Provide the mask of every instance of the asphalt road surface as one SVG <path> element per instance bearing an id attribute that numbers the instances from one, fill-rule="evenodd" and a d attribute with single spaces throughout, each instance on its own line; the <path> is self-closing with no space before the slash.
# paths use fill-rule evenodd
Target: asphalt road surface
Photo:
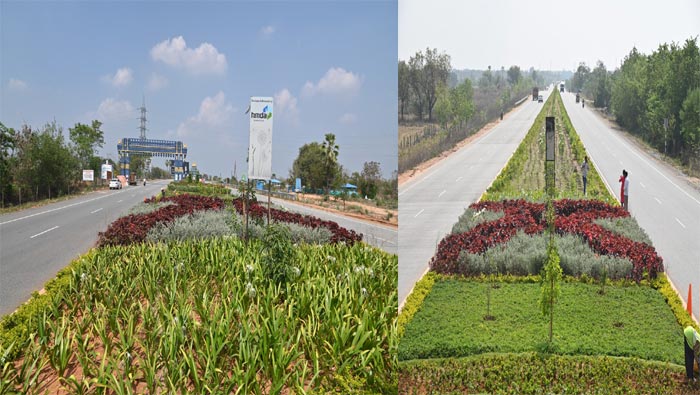
<path id="1" fill-rule="evenodd" d="M 40 290 L 47 281 L 54 277 L 59 270 L 65 267 L 74 259 L 94 246 L 99 232 L 105 230 L 109 224 L 145 198 L 156 194 L 170 181 L 155 181 L 143 185 L 125 187 L 120 190 L 98 191 L 68 200 L 4 215 L 0 215 L 0 317 L 12 312 L 29 298 L 32 292 Z"/>
<path id="2" fill-rule="evenodd" d="M 271 198 L 271 202 L 276 205 L 301 214 L 314 216 L 321 219 L 333 221 L 345 228 L 350 229 L 363 234 L 363 241 L 392 254 L 397 254 L 398 248 L 398 232 L 395 228 L 332 213 L 321 209 L 316 209 L 289 201 L 283 199 Z M 267 197 L 264 195 L 259 195 L 259 202 L 266 206 Z"/>
<path id="3" fill-rule="evenodd" d="M 449 232 L 458 218 L 469 205 L 478 200 L 506 164 L 532 125 L 543 104 L 529 100 L 511 112 L 490 131 L 484 136 L 472 142 L 430 168 L 422 174 L 399 187 L 399 268 L 398 291 L 399 302 L 401 306 L 415 284 L 424 274 L 440 240 Z M 540 91 L 546 101 L 551 90 Z"/>
<path id="4" fill-rule="evenodd" d="M 687 304 L 688 284 L 693 284 L 693 309 L 695 317 L 700 317 L 700 192 L 692 187 L 678 171 L 644 152 L 621 133 L 609 127 L 606 121 L 592 110 L 575 103 L 574 94 L 567 93 L 562 96 L 568 113 L 592 160 L 607 183 L 618 198 L 620 191 L 619 177 L 624 169 L 628 170 L 630 180 L 629 193 L 629 210 L 650 237 L 658 253 L 663 258 L 667 273 Z"/>

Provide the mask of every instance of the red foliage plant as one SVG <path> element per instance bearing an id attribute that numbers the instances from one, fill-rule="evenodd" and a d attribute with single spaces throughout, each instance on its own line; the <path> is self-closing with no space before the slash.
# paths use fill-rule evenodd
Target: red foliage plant
<path id="1" fill-rule="evenodd" d="M 640 281 L 646 272 L 650 277 L 655 278 L 658 272 L 663 272 L 663 261 L 654 248 L 644 243 L 636 242 L 612 232 L 593 222 L 596 218 L 613 218 L 630 216 L 624 209 L 593 200 L 580 200 L 563 199 L 554 202 L 555 210 L 555 229 L 558 234 L 570 233 L 582 237 L 595 252 L 605 255 L 612 255 L 629 259 L 633 265 L 631 280 Z M 473 210 L 503 211 L 504 216 L 500 219 L 480 224 L 469 231 L 461 234 L 452 234 L 444 238 L 439 244 L 437 253 L 430 262 L 431 270 L 447 274 L 461 274 L 457 261 L 461 251 L 467 251 L 474 254 L 484 253 L 489 247 L 506 242 L 521 229 L 527 234 L 535 234 L 543 232 L 545 225 L 543 217 L 544 203 L 532 203 L 522 200 L 507 200 L 498 202 L 483 202 L 475 203 L 470 206 Z"/>
<path id="2" fill-rule="evenodd" d="M 185 194 L 164 198 L 160 200 L 174 203 L 149 213 L 143 214 L 133 214 L 120 218 L 112 223 L 105 232 L 100 232 L 98 236 L 98 246 L 119 245 L 127 245 L 144 241 L 150 229 L 158 223 L 169 223 L 177 218 L 197 211 L 208 210 L 220 210 L 225 206 L 225 202 L 219 198 Z M 325 221 L 314 217 L 272 209 L 271 214 L 272 219 L 282 222 L 293 223 L 313 228 L 324 227 L 332 231 L 331 243 L 344 242 L 351 245 L 362 240 L 362 235 L 342 227 L 332 221 Z M 267 215 L 267 209 L 255 202 L 251 202 L 250 212 L 253 217 L 261 218 Z M 242 203 L 241 199 L 236 199 L 233 204 L 238 212 L 242 212 Z M 143 201 L 147 203 L 155 203 L 157 199 L 154 197 Z"/>

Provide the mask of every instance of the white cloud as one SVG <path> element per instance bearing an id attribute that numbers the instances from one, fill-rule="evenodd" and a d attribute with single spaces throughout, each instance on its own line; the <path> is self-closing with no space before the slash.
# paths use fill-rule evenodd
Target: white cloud
<path id="1" fill-rule="evenodd" d="M 274 94 L 274 110 L 283 117 L 289 120 L 294 124 L 298 124 L 298 117 L 297 98 L 293 96 L 289 90 L 286 88 Z"/>
<path id="2" fill-rule="evenodd" d="M 352 113 L 346 113 L 342 115 L 339 120 L 342 123 L 347 124 L 351 124 L 356 122 L 357 120 L 357 115 Z"/>
<path id="3" fill-rule="evenodd" d="M 339 67 L 329 69 L 321 79 L 315 84 L 309 81 L 308 80 L 302 89 L 302 95 L 307 96 L 311 96 L 317 94 L 352 94 L 358 91 L 362 83 L 362 77 L 359 75 Z"/>
<path id="4" fill-rule="evenodd" d="M 27 83 L 21 80 L 12 78 L 10 80 L 9 78 L 8 86 L 11 91 L 19 92 L 27 89 Z"/>
<path id="5" fill-rule="evenodd" d="M 154 46 L 150 52 L 151 56 L 154 61 L 161 61 L 171 66 L 178 68 L 182 68 L 194 74 L 223 74 L 227 68 L 227 63 L 226 56 L 218 51 L 216 47 L 208 43 L 202 43 L 198 48 L 188 48 L 185 39 L 181 36 L 166 40 Z"/>
<path id="6" fill-rule="evenodd" d="M 196 135 L 202 135 L 211 132 L 223 132 L 230 121 L 235 109 L 230 103 L 227 103 L 224 93 L 220 91 L 214 97 L 207 97 L 201 102 L 198 114 L 189 118 L 180 124 L 177 129 L 176 135 L 180 138 Z"/>
<path id="7" fill-rule="evenodd" d="M 165 88 L 169 83 L 168 79 L 165 77 L 156 73 L 153 73 L 150 78 L 147 86 L 148 90 L 153 92 Z"/>
<path id="8" fill-rule="evenodd" d="M 131 83 L 133 79 L 133 71 L 129 68 L 125 67 L 117 70 L 116 72 L 112 77 L 111 75 L 103 76 L 103 81 L 111 84 L 116 87 L 120 87 L 125 86 Z"/>
<path id="9" fill-rule="evenodd" d="M 276 30 L 274 26 L 268 25 L 266 26 L 264 26 L 260 31 L 263 36 L 268 37 L 274 34 Z"/>
<path id="10" fill-rule="evenodd" d="M 109 121 L 117 121 L 135 118 L 135 108 L 128 100 L 120 101 L 113 98 L 107 98 L 101 102 L 96 112 L 91 114 L 86 118 L 96 118 L 102 122 Z"/>

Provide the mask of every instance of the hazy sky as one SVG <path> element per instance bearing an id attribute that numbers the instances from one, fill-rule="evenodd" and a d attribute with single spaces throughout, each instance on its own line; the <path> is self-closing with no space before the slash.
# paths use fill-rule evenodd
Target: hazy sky
<path id="1" fill-rule="evenodd" d="M 537 69 L 572 70 L 582 61 L 593 67 L 600 58 L 609 70 L 617 68 L 634 45 L 643 53 L 651 53 L 660 43 L 675 41 L 681 43 L 700 34 L 700 0 L 686 0 L 643 1 L 635 0 L 548 0 L 544 1 L 502 0 L 474 0 L 466 1 L 452 0 L 399 0 L 399 59 L 407 60 L 418 51 L 430 46 L 451 55 L 453 68 L 486 69 L 489 64 L 497 70 L 502 66 L 518 65 L 525 70 L 532 66 Z"/>
<path id="2" fill-rule="evenodd" d="M 397 3 L 389 1 L 359 2 L 81 2 L 4 2 L 0 0 L 0 120 L 8 127 L 20 128 L 23 122 L 37 128 L 54 119 L 67 131 L 77 122 L 103 121 L 106 144 L 102 153 L 117 160 L 116 144 L 121 137 L 138 137 L 138 109 L 145 93 L 148 122 L 147 138 L 180 140 L 189 146 L 189 161 L 197 163 L 200 171 L 215 175 L 230 176 L 235 160 L 239 178 L 246 169 L 245 157 L 248 145 L 249 119 L 244 113 L 252 96 L 274 96 L 273 172 L 286 177 L 301 144 L 323 140 L 324 133 L 335 132 L 340 149 L 339 161 L 350 171 L 360 171 L 365 161 L 379 161 L 385 178 L 396 168 L 397 144 L 397 66 Z M 153 164 L 163 166 L 164 159 L 158 158 Z"/>

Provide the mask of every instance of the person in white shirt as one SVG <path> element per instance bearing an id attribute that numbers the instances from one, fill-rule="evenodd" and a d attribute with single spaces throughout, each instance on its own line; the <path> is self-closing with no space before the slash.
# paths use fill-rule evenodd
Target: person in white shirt
<path id="1" fill-rule="evenodd" d="M 623 170 L 624 182 L 624 197 L 623 208 L 627 211 L 629 211 L 629 206 L 628 202 L 629 194 L 629 178 L 627 170 Z"/>

